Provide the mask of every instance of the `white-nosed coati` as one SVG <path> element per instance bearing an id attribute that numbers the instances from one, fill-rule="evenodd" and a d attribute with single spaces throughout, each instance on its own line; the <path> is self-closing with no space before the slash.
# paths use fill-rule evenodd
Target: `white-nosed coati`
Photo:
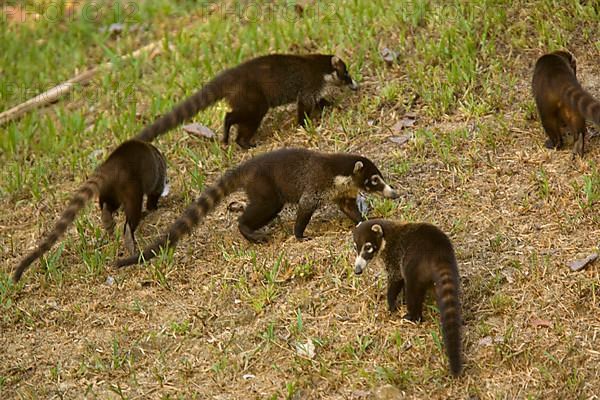
<path id="1" fill-rule="evenodd" d="M 116 265 L 120 267 L 133 264 L 153 258 L 161 248 L 167 246 L 174 247 L 183 236 L 191 233 L 194 227 L 223 199 L 230 194 L 240 189 L 244 190 L 248 198 L 248 204 L 238 221 L 239 230 L 246 239 L 253 242 L 265 242 L 265 235 L 257 231 L 275 218 L 286 203 L 297 203 L 298 207 L 294 229 L 295 238 L 303 239 L 305 229 L 317 207 L 326 202 L 335 202 L 344 213 L 355 222 L 362 220 L 362 216 L 357 207 L 356 198 L 359 189 L 369 192 L 381 192 L 385 197 L 396 198 L 397 194 L 384 180 L 381 173 L 370 160 L 362 156 L 339 153 L 328 154 L 299 148 L 288 148 L 265 153 L 255 157 L 228 171 L 213 185 L 207 188 L 203 192 L 184 212 L 182 216 L 171 225 L 168 232 L 138 255 L 117 260 Z"/>
<path id="2" fill-rule="evenodd" d="M 563 144 L 562 130 L 566 128 L 575 138 L 573 149 L 573 155 L 578 154 L 583 157 L 584 151 L 584 143 L 586 131 L 585 120 L 589 119 L 600 125 L 600 103 L 581 87 L 576 77 L 576 60 L 568 51 L 555 51 L 555 52 L 543 55 L 537 60 L 532 81 L 533 93 L 544 130 L 548 136 L 545 146 L 549 148 L 561 148 Z"/>
<path id="3" fill-rule="evenodd" d="M 135 140 L 130 140 L 123 143 L 112 152 L 107 159 L 97 168 L 92 176 L 78 189 L 52 230 L 45 237 L 42 242 L 19 263 L 13 276 L 15 282 L 19 280 L 26 269 L 37 259 L 50 249 L 64 233 L 68 227 L 74 220 L 76 215 L 94 195 L 98 195 L 100 207 L 102 211 L 102 222 L 105 229 L 112 234 L 114 227 L 113 213 L 122 205 L 126 216 L 125 229 L 125 243 L 131 253 L 135 252 L 135 240 L 134 233 L 142 217 L 143 196 L 147 194 L 147 201 L 146 206 L 148 210 L 156 209 L 161 194 L 167 188 L 166 161 L 157 148 L 148 143 Z"/>
<path id="4" fill-rule="evenodd" d="M 375 219 L 360 223 L 354 230 L 353 235 L 357 255 L 355 262 L 355 274 L 361 274 L 368 263 L 378 255 L 382 257 L 388 277 L 387 294 L 388 305 L 391 312 L 396 311 L 398 296 L 403 288 L 408 313 L 403 317 L 412 321 L 421 321 L 423 304 L 427 289 L 433 286 L 441 316 L 441 326 L 451 371 L 454 376 L 459 375 L 462 369 L 461 352 L 461 318 L 459 294 L 459 279 L 456 259 L 450 239 L 439 229 L 433 225 L 422 223 L 411 223 L 403 224 L 381 219 Z"/>
<path id="5" fill-rule="evenodd" d="M 264 116 L 270 108 L 290 103 L 297 102 L 298 123 L 304 127 L 306 115 L 317 107 L 322 107 L 328 103 L 321 97 L 326 85 L 347 86 L 354 90 L 358 87 L 349 74 L 345 64 L 338 56 L 317 54 L 313 55 L 295 55 L 273 54 L 251 59 L 235 67 L 223 71 L 190 97 L 178 104 L 169 112 L 156 120 L 137 135 L 136 139 L 150 142 L 159 135 L 168 131 L 221 99 L 226 99 L 232 110 L 225 115 L 223 143 L 228 144 L 231 126 L 237 125 L 237 136 L 236 141 L 241 147 L 246 149 L 253 146 L 252 140 Z"/>

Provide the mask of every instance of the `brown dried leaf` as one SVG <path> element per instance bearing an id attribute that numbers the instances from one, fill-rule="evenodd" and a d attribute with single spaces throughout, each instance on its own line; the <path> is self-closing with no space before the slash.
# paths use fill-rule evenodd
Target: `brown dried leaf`
<path id="1" fill-rule="evenodd" d="M 382 49 L 380 53 L 384 61 L 389 65 L 390 65 L 395 61 L 396 61 L 398 57 L 398 53 L 386 47 Z"/>
<path id="2" fill-rule="evenodd" d="M 595 253 L 590 255 L 584 259 L 581 259 L 570 262 L 568 265 L 572 271 L 578 271 L 582 269 L 594 261 L 598 258 L 598 254 Z"/>
<path id="3" fill-rule="evenodd" d="M 411 139 L 413 135 L 410 133 L 408 134 L 407 134 L 399 136 L 393 136 L 388 138 L 388 140 L 400 146 L 404 145 L 406 143 Z"/>
<path id="4" fill-rule="evenodd" d="M 540 319 L 535 317 L 529 320 L 529 324 L 533 327 L 550 327 L 552 326 L 552 322 L 548 320 Z"/>
<path id="5" fill-rule="evenodd" d="M 196 123 L 191 123 L 193 124 L 189 124 L 182 127 L 184 131 L 193 135 L 200 137 L 210 138 L 214 138 L 216 136 L 214 132 L 209 128 L 200 124 Z"/>

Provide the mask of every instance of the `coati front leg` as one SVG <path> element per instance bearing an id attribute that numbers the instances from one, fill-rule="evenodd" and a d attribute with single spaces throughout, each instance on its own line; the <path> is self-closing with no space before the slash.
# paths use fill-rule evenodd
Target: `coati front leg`
<path id="1" fill-rule="evenodd" d="M 313 101 L 309 101 L 305 99 L 299 97 L 297 103 L 297 115 L 298 125 L 304 128 L 306 127 L 306 118 L 308 118 L 314 109 L 315 105 Z"/>
<path id="2" fill-rule="evenodd" d="M 356 224 L 357 224 L 365 219 L 359 210 L 356 202 L 356 198 L 349 197 L 340 198 L 336 199 L 336 202 L 341 211 L 347 216 Z"/>
<path id="3" fill-rule="evenodd" d="M 248 240 L 255 243 L 260 243 L 265 242 L 267 238 L 264 233 L 255 232 L 266 225 L 278 215 L 284 205 L 275 192 L 268 183 L 259 181 L 249 188 L 247 192 L 249 202 L 238 220 L 238 227 L 241 234 Z"/>
<path id="4" fill-rule="evenodd" d="M 297 214 L 294 229 L 294 233 L 295 237 L 299 240 L 307 240 L 311 238 L 304 236 L 304 232 L 313 214 L 318 207 L 319 203 L 318 197 L 314 194 L 309 193 L 309 194 L 306 193 L 302 195 L 298 204 Z"/>
<path id="5" fill-rule="evenodd" d="M 390 276 L 388 279 L 387 295 L 388 307 L 390 312 L 395 312 L 397 309 L 397 303 L 398 297 L 404 286 L 404 279 Z"/>

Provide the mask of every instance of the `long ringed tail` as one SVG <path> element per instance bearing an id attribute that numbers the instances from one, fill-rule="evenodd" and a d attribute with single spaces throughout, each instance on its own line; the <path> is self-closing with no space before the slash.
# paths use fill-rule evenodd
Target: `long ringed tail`
<path id="1" fill-rule="evenodd" d="M 450 370 L 453 376 L 460 375 L 462 368 L 461 349 L 462 345 L 461 334 L 461 329 L 462 321 L 460 308 L 459 291 L 459 280 L 455 265 L 456 264 L 445 261 L 442 263 L 438 264 L 435 280 L 435 292 L 441 316 L 441 326 L 446 350 L 450 366 Z"/>
<path id="2" fill-rule="evenodd" d="M 94 173 L 77 191 L 70 201 L 66 209 L 55 224 L 53 229 L 47 233 L 45 237 L 38 246 L 25 257 L 21 261 L 17 267 L 13 275 L 13 280 L 16 282 L 20 280 L 23 274 L 34 261 L 40 257 L 52 247 L 65 232 L 69 226 L 74 220 L 77 214 L 91 198 L 98 194 L 101 186 L 105 178 L 101 173 Z"/>
<path id="3" fill-rule="evenodd" d="M 185 235 L 189 235 L 193 230 L 204 218 L 213 209 L 226 197 L 240 188 L 244 182 L 245 175 L 243 165 L 234 169 L 229 170 L 213 185 L 204 190 L 200 196 L 190 204 L 179 218 L 170 227 L 168 233 L 162 236 L 151 245 L 145 248 L 143 252 L 124 258 L 118 259 L 115 263 L 115 267 L 122 267 L 135 264 L 152 259 L 158 254 L 161 248 L 169 247 L 174 248 L 177 244 Z"/>
<path id="4" fill-rule="evenodd" d="M 208 107 L 225 96 L 224 87 L 227 83 L 228 77 L 226 74 L 222 73 L 209 82 L 199 90 L 189 97 L 176 105 L 173 109 L 156 120 L 150 125 L 146 127 L 134 138 L 143 141 L 150 142 L 160 135 L 167 132 L 195 115 L 202 110 Z"/>
<path id="5" fill-rule="evenodd" d="M 586 91 L 579 85 L 572 84 L 568 86 L 563 93 L 564 100 L 572 107 L 580 111 L 586 119 L 590 120 L 599 125 L 600 125 L 600 101 L 596 100 L 593 96 Z"/>

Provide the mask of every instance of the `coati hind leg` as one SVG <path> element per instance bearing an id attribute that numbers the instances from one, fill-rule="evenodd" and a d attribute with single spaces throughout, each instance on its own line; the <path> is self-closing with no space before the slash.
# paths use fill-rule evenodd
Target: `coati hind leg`
<path id="1" fill-rule="evenodd" d="M 341 211 L 347 216 L 356 224 L 357 224 L 365 219 L 359 210 L 356 202 L 356 198 L 348 197 L 344 198 L 340 198 L 336 199 L 336 202 Z"/>
<path id="2" fill-rule="evenodd" d="M 563 121 L 565 122 L 570 132 L 574 137 L 574 142 L 572 151 L 573 153 L 573 158 L 577 155 L 583 157 L 584 153 L 584 144 L 586 132 L 586 126 L 584 117 L 578 113 L 574 112 L 565 111 L 562 116 Z"/>
<path id="3" fill-rule="evenodd" d="M 397 309 L 397 303 L 398 297 L 404 286 L 404 279 L 396 279 L 392 277 L 388 277 L 387 298 L 389 310 L 391 312 L 395 312 Z"/>
<path id="4" fill-rule="evenodd" d="M 101 219 L 103 227 L 110 236 L 112 236 L 114 232 L 115 223 L 113 215 L 118 209 L 120 205 L 109 192 L 104 191 L 100 193 L 99 198 L 99 204 L 101 211 Z"/>
<path id="5" fill-rule="evenodd" d="M 267 184 L 261 185 L 259 182 L 247 191 L 249 202 L 244 211 L 238 220 L 238 227 L 241 234 L 248 240 L 255 243 L 260 243 L 264 242 L 268 239 L 265 234 L 255 231 L 263 227 L 276 217 L 284 206 L 284 203 L 279 198 L 274 190 Z"/>
<path id="6" fill-rule="evenodd" d="M 131 255 L 135 254 L 136 250 L 136 245 L 134 233 L 141 220 L 142 215 L 143 195 L 141 191 L 136 188 L 131 188 L 124 202 L 124 210 L 126 218 L 124 229 L 124 239 L 125 245 Z"/>
<path id="7" fill-rule="evenodd" d="M 417 322 L 421 321 L 422 317 L 422 310 L 426 292 L 427 288 L 420 284 L 415 277 L 415 279 L 406 279 L 405 286 L 405 295 L 407 310 L 407 314 L 404 315 L 403 318 L 411 321 Z"/>
<path id="8" fill-rule="evenodd" d="M 546 112 L 540 111 L 540 116 L 543 127 L 548 137 L 545 143 L 545 147 L 549 149 L 561 149 L 563 146 L 563 141 L 561 131 L 561 122 L 557 115 L 553 112 Z"/>
<path id="9" fill-rule="evenodd" d="M 319 206 L 319 200 L 317 196 L 309 192 L 302 195 L 298 204 L 296 219 L 294 229 L 294 233 L 295 237 L 299 240 L 307 240 L 311 238 L 304 236 L 304 232 L 313 214 Z"/>

